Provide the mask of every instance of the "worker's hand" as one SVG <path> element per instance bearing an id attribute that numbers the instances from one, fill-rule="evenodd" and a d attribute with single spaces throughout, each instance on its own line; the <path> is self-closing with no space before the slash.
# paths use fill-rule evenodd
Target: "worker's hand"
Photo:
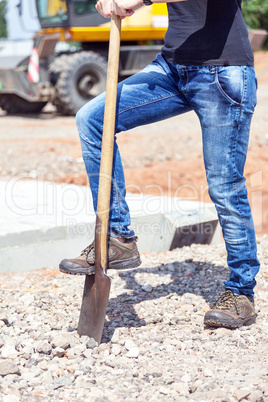
<path id="1" fill-rule="evenodd" d="M 128 16 L 129 16 L 133 15 L 134 11 L 134 9 L 140 7 L 143 3 L 143 1 L 141 0 L 98 0 L 96 7 L 97 11 L 106 18 L 107 18 L 111 17 L 111 13 L 113 12 L 117 15 L 119 15 L 122 19 Z"/>
<path id="2" fill-rule="evenodd" d="M 114 0 L 114 10 L 113 10 L 115 14 L 120 16 L 122 18 L 126 18 L 124 17 L 129 16 L 133 15 L 135 9 L 143 5 L 143 0 Z"/>
<path id="3" fill-rule="evenodd" d="M 113 7 L 113 1 L 111 0 L 98 0 L 95 7 L 100 14 L 106 18 L 110 18 L 111 16 L 112 11 Z"/>

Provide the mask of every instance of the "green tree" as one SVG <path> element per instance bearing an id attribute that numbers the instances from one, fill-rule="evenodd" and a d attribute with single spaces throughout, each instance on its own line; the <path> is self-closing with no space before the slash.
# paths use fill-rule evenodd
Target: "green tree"
<path id="1" fill-rule="evenodd" d="M 5 15 L 6 17 L 7 6 L 7 2 L 6 0 L 2 0 L 1 2 L 0 0 L 0 38 L 7 38 L 7 25 Z"/>
<path id="2" fill-rule="evenodd" d="M 263 29 L 267 31 L 268 31 L 268 1 L 266 0 L 244 0 L 242 3 L 242 10 L 244 19 L 247 26 L 252 29 Z"/>

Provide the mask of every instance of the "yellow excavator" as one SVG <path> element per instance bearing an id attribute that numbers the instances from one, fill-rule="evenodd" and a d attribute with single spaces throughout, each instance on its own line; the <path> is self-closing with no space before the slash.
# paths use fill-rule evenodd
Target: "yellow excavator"
<path id="1" fill-rule="evenodd" d="M 73 115 L 87 102 L 105 90 L 110 23 L 95 10 L 95 0 L 36 0 L 36 7 L 41 28 L 34 38 L 34 43 L 31 56 L 22 61 L 19 65 L 12 69 L 0 69 L 0 107 L 10 114 L 39 112 L 48 102 L 52 102 L 60 114 Z M 119 80 L 136 72 L 152 61 L 161 48 L 168 23 L 166 3 L 156 3 L 149 7 L 143 6 L 136 10 L 134 15 L 122 21 Z M 58 42 L 69 42 L 68 51 L 54 51 Z"/>

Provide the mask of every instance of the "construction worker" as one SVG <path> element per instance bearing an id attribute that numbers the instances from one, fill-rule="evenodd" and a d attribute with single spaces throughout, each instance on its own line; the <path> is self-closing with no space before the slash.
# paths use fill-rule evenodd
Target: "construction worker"
<path id="1" fill-rule="evenodd" d="M 169 23 L 163 48 L 154 61 L 144 69 L 119 84 L 115 133 L 129 130 L 137 126 L 155 122 L 193 110 L 198 116 L 202 131 L 204 161 L 210 196 L 217 210 L 227 250 L 227 262 L 231 272 L 228 280 L 224 282 L 225 291 L 205 315 L 204 321 L 205 325 L 234 328 L 255 323 L 254 297 L 255 277 L 259 269 L 254 226 L 248 200 L 243 171 L 246 158 L 251 120 L 256 103 L 257 82 L 255 76 L 253 55 L 241 11 L 241 0 L 200 0 L 172 1 L 167 0 Z M 133 231 L 129 229 L 130 219 L 129 210 L 125 200 L 125 185 L 123 168 L 115 137 L 109 232 L 109 268 L 136 267 L 141 263 Z M 98 178 L 100 163 L 105 94 L 102 94 L 85 105 L 77 114 L 77 125 L 80 136 L 83 156 L 90 183 L 95 211 L 97 206 Z M 98 0 L 96 9 L 105 17 L 110 17 L 112 10 L 122 18 L 133 15 L 135 9 L 143 4 L 150 6 L 156 0 Z M 94 270 L 94 242 L 82 252 L 81 256 L 74 259 L 64 260 L 60 263 L 60 271 L 71 274 L 92 274 Z"/>

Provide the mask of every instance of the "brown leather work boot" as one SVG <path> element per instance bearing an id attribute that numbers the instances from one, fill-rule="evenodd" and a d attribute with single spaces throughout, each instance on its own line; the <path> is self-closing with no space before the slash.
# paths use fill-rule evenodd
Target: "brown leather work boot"
<path id="1" fill-rule="evenodd" d="M 206 312 L 204 319 L 204 324 L 208 326 L 218 327 L 235 328 L 255 323 L 257 315 L 254 308 L 254 301 L 250 301 L 245 295 L 234 295 L 231 290 L 227 290 L 218 298 L 212 307 L 212 309 Z"/>
<path id="2" fill-rule="evenodd" d="M 108 240 L 109 245 L 108 252 L 108 269 L 120 269 L 133 268 L 138 267 L 141 263 L 140 255 L 136 243 L 137 239 L 136 237 L 128 240 L 124 243 L 113 237 L 110 237 Z M 59 267 L 60 271 L 64 273 L 76 275 L 76 274 L 85 275 L 90 275 L 95 273 L 95 265 L 94 240 L 89 246 L 82 251 L 80 256 L 76 258 L 72 259 L 65 259 L 60 262 Z"/>

